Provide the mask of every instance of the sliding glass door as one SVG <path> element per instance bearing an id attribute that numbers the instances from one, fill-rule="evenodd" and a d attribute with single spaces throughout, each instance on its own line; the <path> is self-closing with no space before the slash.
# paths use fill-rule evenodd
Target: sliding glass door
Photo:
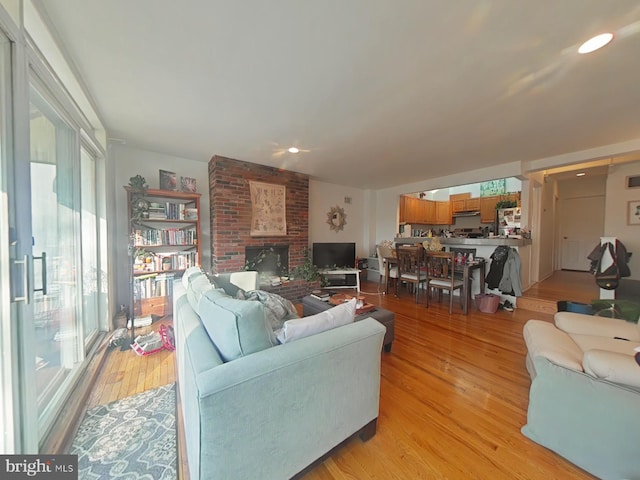
<path id="1" fill-rule="evenodd" d="M 62 392 L 64 383 L 82 359 L 83 331 L 82 321 L 82 270 L 80 260 L 80 197 L 77 192 L 80 181 L 77 167 L 79 162 L 75 147 L 78 143 L 76 133 L 58 114 L 33 85 L 30 90 L 30 160 L 31 216 L 33 259 L 33 315 L 35 356 L 34 360 L 38 415 L 43 426 L 49 423 L 48 407 L 56 404 L 56 399 Z"/>
<path id="2" fill-rule="evenodd" d="M 35 453 L 64 405 L 85 365 L 87 354 L 96 340 L 100 321 L 106 314 L 106 278 L 99 255 L 100 229 L 103 222 L 100 213 L 103 204 L 98 196 L 98 156 L 87 146 L 81 145 L 82 130 L 73 124 L 39 79 L 33 76 L 28 89 L 28 139 L 23 146 L 28 155 L 3 156 L 0 177 L 3 187 L 11 183 L 11 188 L 3 188 L 0 230 L 4 237 L 13 239 L 8 246 L 3 245 L 0 274 L 3 302 L 0 334 L 2 394 L 2 424 L 5 434 L 13 432 L 2 446 L 2 452 Z"/>
<path id="3" fill-rule="evenodd" d="M 15 214 L 8 199 L 13 195 L 13 151 L 11 143 L 13 135 L 12 99 L 11 42 L 0 29 L 0 432 L 0 452 L 11 453 L 19 447 L 21 440 L 16 427 L 16 418 L 19 411 L 19 398 L 15 386 L 20 374 L 15 361 L 15 355 L 17 312 L 13 299 L 21 294 L 17 288 L 12 288 L 12 271 L 17 269 L 21 264 L 16 263 L 16 241 Z"/>

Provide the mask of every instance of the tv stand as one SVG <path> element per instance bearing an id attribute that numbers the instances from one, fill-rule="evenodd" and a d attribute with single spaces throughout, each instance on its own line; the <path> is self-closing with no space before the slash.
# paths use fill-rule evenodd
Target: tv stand
<path id="1" fill-rule="evenodd" d="M 356 268 L 343 268 L 339 269 L 321 269 L 320 273 L 330 284 L 325 288 L 356 288 L 358 293 L 360 292 L 360 270 Z M 350 277 L 355 277 L 355 283 Z"/>

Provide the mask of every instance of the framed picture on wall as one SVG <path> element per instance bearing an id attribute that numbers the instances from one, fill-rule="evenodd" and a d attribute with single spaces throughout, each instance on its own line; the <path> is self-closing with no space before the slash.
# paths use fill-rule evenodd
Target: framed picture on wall
<path id="1" fill-rule="evenodd" d="M 195 178 L 187 177 L 181 177 L 181 190 L 182 192 L 191 193 L 195 193 L 196 191 L 196 180 Z"/>
<path id="2" fill-rule="evenodd" d="M 263 182 L 250 181 L 250 188 L 251 206 L 252 214 L 250 236 L 286 236 L 287 232 L 286 225 L 286 187 L 283 185 L 263 183 Z"/>
<path id="3" fill-rule="evenodd" d="M 159 187 L 161 190 L 176 191 L 177 189 L 176 173 L 160 169 L 159 172 Z"/>
<path id="4" fill-rule="evenodd" d="M 494 196 L 498 195 L 502 195 L 506 193 L 506 179 L 499 179 L 480 183 L 480 197 Z"/>
<path id="5" fill-rule="evenodd" d="M 630 225 L 640 225 L 640 200 L 636 201 L 628 201 L 627 224 Z"/>

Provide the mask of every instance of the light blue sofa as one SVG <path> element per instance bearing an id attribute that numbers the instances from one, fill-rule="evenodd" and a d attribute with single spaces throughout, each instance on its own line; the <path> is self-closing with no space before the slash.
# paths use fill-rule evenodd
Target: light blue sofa
<path id="1" fill-rule="evenodd" d="M 345 440 L 359 434 L 364 441 L 375 434 L 379 403 L 381 350 L 385 327 L 373 319 L 366 319 L 295 341 L 251 352 L 253 339 L 239 341 L 240 357 L 225 363 L 198 314 L 229 324 L 251 323 L 260 316 L 262 305 L 258 302 L 235 299 L 209 286 L 196 274 L 184 281 L 176 280 L 174 288 L 174 316 L 178 385 L 183 418 L 190 478 L 211 480 L 288 479 L 304 472 Z M 234 288 L 222 277 L 218 283 Z"/>

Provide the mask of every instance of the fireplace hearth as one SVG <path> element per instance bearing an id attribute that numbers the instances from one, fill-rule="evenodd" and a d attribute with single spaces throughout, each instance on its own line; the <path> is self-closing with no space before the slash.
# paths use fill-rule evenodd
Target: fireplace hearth
<path id="1" fill-rule="evenodd" d="M 288 276 L 289 272 L 289 245 L 266 245 L 264 246 L 249 246 L 245 247 L 245 267 L 249 270 L 256 270 L 259 274 L 259 281 L 261 285 L 268 285 L 272 284 L 273 279 Z"/>

